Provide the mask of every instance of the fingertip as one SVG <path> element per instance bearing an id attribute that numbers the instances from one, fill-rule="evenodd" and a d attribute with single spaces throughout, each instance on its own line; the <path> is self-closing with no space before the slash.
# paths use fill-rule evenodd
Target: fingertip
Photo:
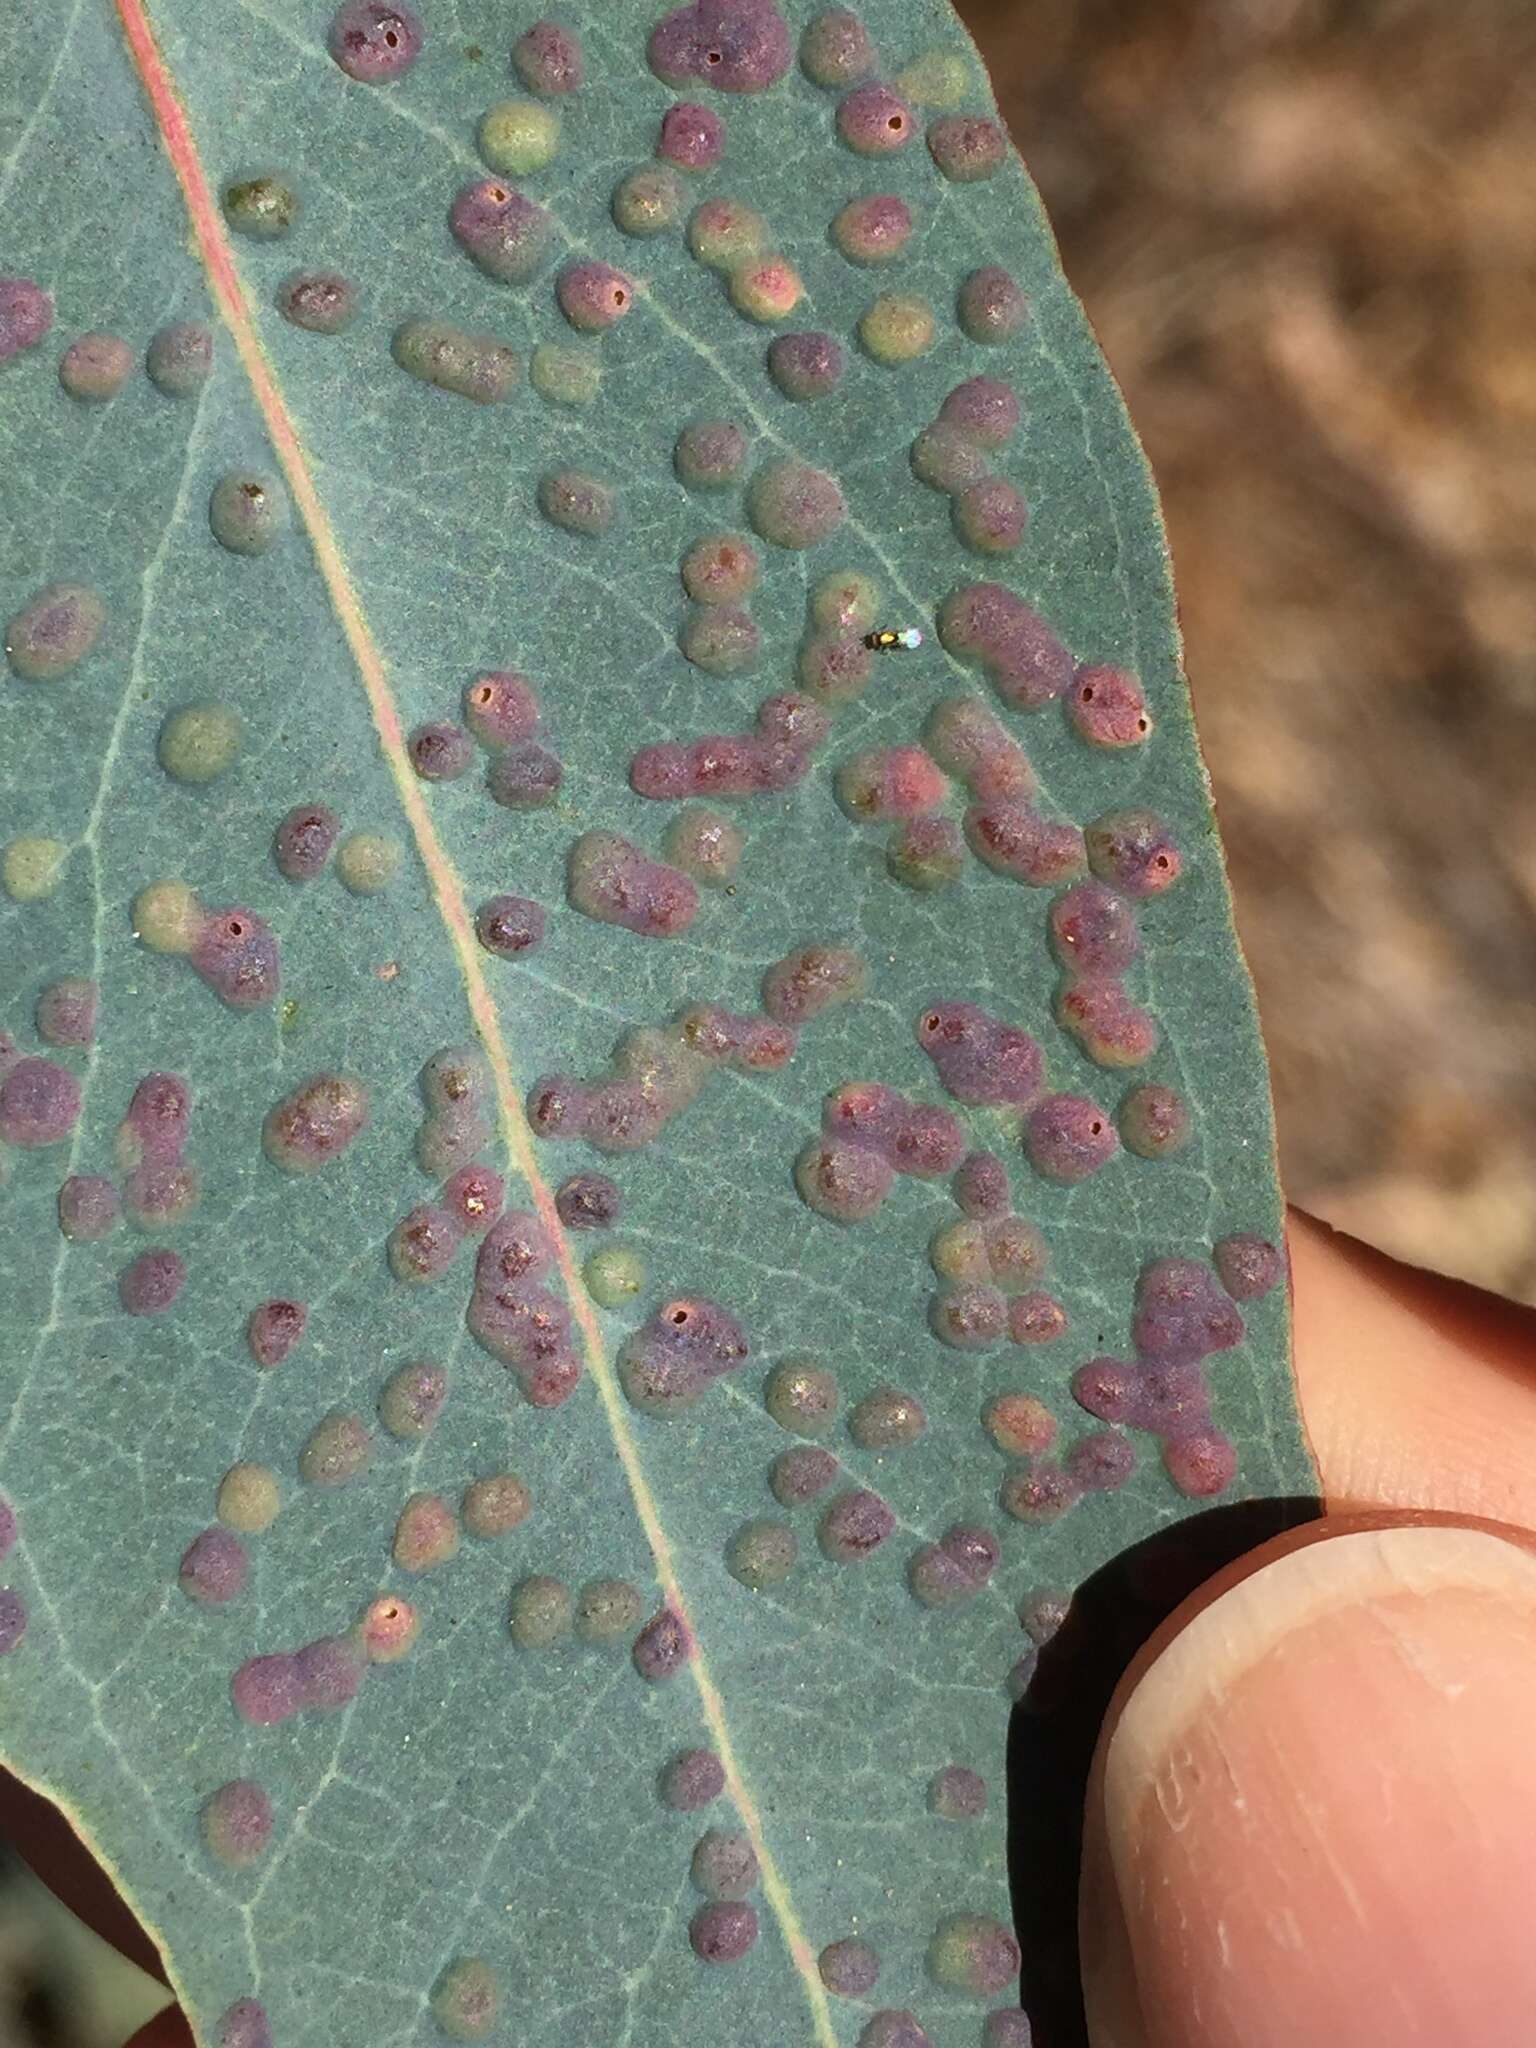
<path id="1" fill-rule="evenodd" d="M 1377 1508 L 1430 1511 L 1536 1527 L 1536 1312 L 1459 1282 L 1405 1266 L 1294 1210 L 1288 1220 L 1297 1401 L 1326 1499 L 1334 1513 Z"/>
<path id="2" fill-rule="evenodd" d="M 1446 1522 L 1360 1527 L 1289 1543 L 1196 1614 L 1133 1683 L 1102 1747 L 1088 1806 L 1081 1921 L 1086 2001 L 1095 2048 L 1292 2048 L 1296 2041 L 1328 2042 L 1330 2048 L 1485 2048 L 1536 2000 L 1536 1957 L 1523 1933 L 1536 1793 L 1525 1723 L 1536 1677 L 1536 1556 L 1500 1533 Z"/>

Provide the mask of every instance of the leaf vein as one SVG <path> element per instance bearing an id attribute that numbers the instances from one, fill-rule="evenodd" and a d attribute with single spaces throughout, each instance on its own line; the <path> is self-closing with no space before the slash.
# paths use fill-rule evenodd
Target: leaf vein
<path id="1" fill-rule="evenodd" d="M 219 309 L 236 349 L 370 704 L 378 738 L 457 962 L 473 1021 L 492 1067 L 506 1146 L 557 1249 L 559 1267 L 638 1518 L 651 1549 L 665 1600 L 688 1626 L 695 1647 L 689 1669 L 736 1808 L 758 1851 L 764 1889 L 809 2006 L 819 2048 L 836 2048 L 836 2034 L 812 1947 L 803 1929 L 736 1755 L 724 1703 L 692 1625 L 670 1542 L 643 1464 L 595 1309 L 581 1284 L 578 1264 L 539 1166 L 493 998 L 483 970 L 461 881 L 440 839 L 413 770 L 384 661 L 352 582 L 299 433 L 255 330 L 247 291 L 221 221 L 189 120 L 151 28 L 145 0 L 114 0 L 129 51 L 184 197 L 195 240 Z"/>

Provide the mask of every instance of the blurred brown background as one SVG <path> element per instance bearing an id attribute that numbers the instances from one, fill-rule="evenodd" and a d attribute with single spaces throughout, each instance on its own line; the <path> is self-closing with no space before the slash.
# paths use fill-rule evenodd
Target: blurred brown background
<path id="1" fill-rule="evenodd" d="M 958 0 L 991 68 L 1009 124 L 1054 218 L 1068 274 L 1086 303 L 1157 470 L 1171 531 L 1194 687 L 1274 1068 L 1285 1176 L 1292 1198 L 1397 1254 L 1536 1301 L 1536 40 L 1536 8 L 1513 0 Z M 106 2048 L 153 2009 L 159 1996 L 0 1855 L 0 2048 Z"/>
<path id="2" fill-rule="evenodd" d="M 1284 1172 L 1292 1199 L 1398 1255 L 1536 1301 L 1536 183 L 1536 8 L 1516 0 L 957 0 L 989 64 L 1013 136 L 1043 193 L 1071 277 L 1125 392 L 1162 489 L 1181 596 L 1188 664 L 1273 1065 Z"/>

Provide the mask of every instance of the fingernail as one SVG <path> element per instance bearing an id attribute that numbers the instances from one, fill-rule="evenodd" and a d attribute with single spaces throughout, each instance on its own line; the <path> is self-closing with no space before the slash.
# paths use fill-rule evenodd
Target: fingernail
<path id="1" fill-rule="evenodd" d="M 1117 1988 L 1096 2038 L 1123 2048 L 1297 2048 L 1298 2043 L 1340 2048 L 1479 2048 L 1520 2039 L 1536 2002 L 1536 1944 L 1529 1938 L 1529 1890 L 1536 1860 L 1536 1557 L 1486 1531 L 1445 1525 L 1356 1530 L 1294 1549 L 1231 1589 L 1195 1618 L 1150 1668 L 1129 1699 L 1105 1753 L 1098 1876 Z"/>

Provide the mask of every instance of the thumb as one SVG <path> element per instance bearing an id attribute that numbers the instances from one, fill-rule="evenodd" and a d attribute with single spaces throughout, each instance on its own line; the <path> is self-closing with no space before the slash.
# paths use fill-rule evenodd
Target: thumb
<path id="1" fill-rule="evenodd" d="M 1089 1797 L 1082 1906 L 1085 1991 L 1094 2048 L 1381 2048 L 1485 2048 L 1526 2038 L 1536 2003 L 1536 1945 L 1530 1940 L 1530 1896 L 1536 1873 L 1536 1558 L 1512 1532 L 1445 1522 L 1315 1530 L 1219 1593 L 1142 1672 L 1102 1744 Z"/>

